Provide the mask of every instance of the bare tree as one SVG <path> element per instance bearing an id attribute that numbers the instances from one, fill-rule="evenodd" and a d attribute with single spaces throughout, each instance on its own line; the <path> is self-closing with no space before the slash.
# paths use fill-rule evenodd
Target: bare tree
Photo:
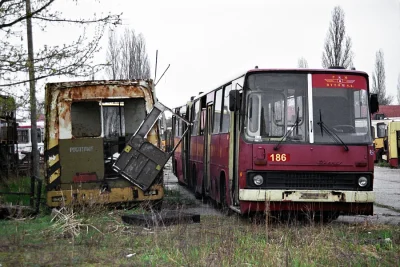
<path id="1" fill-rule="evenodd" d="M 338 66 L 346 68 L 346 69 L 352 65 L 353 57 L 352 46 L 352 42 L 350 37 L 345 35 L 345 21 L 344 23 L 345 14 L 343 10 L 340 6 L 336 6 L 332 12 L 332 18 L 325 42 L 324 46 L 324 50 L 322 56 L 322 67 L 327 68 L 333 66 Z"/>
<path id="2" fill-rule="evenodd" d="M 95 15 L 88 19 L 74 19 L 63 17 L 61 12 L 51 10 L 51 6 L 56 0 L 0 0 L 0 72 L 1 82 L 0 87 L 7 88 L 29 82 L 29 93 L 30 105 L 33 175 L 39 178 L 39 157 L 37 148 L 36 115 L 37 111 L 36 94 L 36 81 L 42 79 L 52 76 L 59 75 L 69 75 L 73 76 L 86 75 L 91 68 L 89 63 L 99 48 L 99 43 L 105 28 L 109 23 L 116 24 L 120 23 L 120 16 L 109 15 L 98 18 Z M 61 46 L 46 46 L 34 52 L 32 27 L 33 21 L 44 30 L 47 23 L 69 23 L 83 25 L 84 30 L 83 34 L 69 44 L 65 44 Z M 95 24 L 96 30 L 92 40 L 86 36 L 86 25 Z M 24 45 L 23 34 L 24 30 L 27 34 L 27 47 Z M 25 73 L 29 72 L 29 77 L 27 80 Z"/>
<path id="3" fill-rule="evenodd" d="M 117 79 L 146 79 L 150 78 L 150 66 L 146 48 L 145 40 L 142 34 L 136 35 L 134 30 L 126 29 L 124 33 L 119 40 L 114 32 L 110 32 L 108 41 L 107 62 L 111 63 L 107 70 L 108 78 Z"/>
<path id="4" fill-rule="evenodd" d="M 24 39 L 24 27 L 26 18 L 32 18 L 32 23 L 44 30 L 48 24 L 56 26 L 59 24 L 73 24 L 81 26 L 82 32 L 77 32 L 77 37 L 69 43 L 54 46 L 46 45 L 35 50 L 33 62 L 30 65 L 34 66 L 35 80 L 40 80 L 48 77 L 64 75 L 71 76 L 89 76 L 92 72 L 91 66 L 94 55 L 99 49 L 99 43 L 107 26 L 111 24 L 115 25 L 120 23 L 120 15 L 113 15 L 111 14 L 99 17 L 94 14 L 86 16 L 84 19 L 77 19 L 63 16 L 61 12 L 52 9 L 55 0 L 31 0 L 31 8 L 30 12 L 26 12 L 26 0 L 0 0 L 0 76 L 2 81 L 0 88 L 5 89 L 15 85 L 22 85 L 28 82 L 31 78 L 27 79 L 25 73 L 27 72 L 28 52 Z M 79 3 L 79 0 L 72 1 Z"/>
<path id="5" fill-rule="evenodd" d="M 302 57 L 298 59 L 298 68 L 308 68 L 308 64 L 307 60 L 303 57 Z"/>
<path id="6" fill-rule="evenodd" d="M 110 65 L 106 70 L 107 75 L 113 80 L 120 79 L 120 54 L 120 49 L 117 41 L 115 40 L 117 39 L 115 31 L 114 31 L 110 29 L 109 32 L 108 40 L 107 61 Z"/>
<path id="7" fill-rule="evenodd" d="M 400 72 L 398 76 L 397 89 L 397 100 L 399 106 L 400 104 Z"/>
<path id="8" fill-rule="evenodd" d="M 385 73 L 384 58 L 384 54 L 382 50 L 380 50 L 376 52 L 376 54 L 375 69 L 372 75 L 372 88 L 371 92 L 377 94 L 378 96 L 379 103 L 382 105 L 387 105 L 391 103 L 392 101 L 392 96 L 390 96 L 386 95 Z"/>

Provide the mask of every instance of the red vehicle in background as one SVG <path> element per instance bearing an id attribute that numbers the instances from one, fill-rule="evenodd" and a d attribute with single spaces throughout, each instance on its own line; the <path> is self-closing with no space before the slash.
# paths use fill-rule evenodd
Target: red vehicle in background
<path id="1" fill-rule="evenodd" d="M 174 154 L 173 161 L 173 169 L 181 184 L 185 184 L 192 188 L 198 198 L 209 198 L 225 208 L 230 209 L 242 214 L 248 214 L 260 211 L 297 213 L 312 212 L 320 217 L 334 219 L 341 214 L 355 214 L 372 215 L 375 196 L 373 191 L 374 169 L 374 150 L 372 140 L 370 114 L 376 112 L 378 105 L 376 95 L 369 95 L 368 75 L 364 72 L 335 69 L 314 70 L 310 69 L 253 69 L 213 90 L 195 97 L 185 105 L 173 111 L 189 120 L 193 125 Z M 173 119 L 173 136 L 180 137 L 185 129 L 178 119 Z"/>

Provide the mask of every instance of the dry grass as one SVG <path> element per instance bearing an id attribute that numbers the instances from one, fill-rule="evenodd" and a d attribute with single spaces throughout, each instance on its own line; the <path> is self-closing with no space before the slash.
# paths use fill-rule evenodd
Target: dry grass
<path id="1" fill-rule="evenodd" d="M 344 224 L 334 223 L 329 225 L 294 222 L 269 222 L 268 226 L 265 222 L 255 223 L 238 216 L 203 216 L 200 224 L 182 224 L 165 227 L 157 226 L 147 228 L 121 223 L 120 215 L 125 211 L 109 210 L 92 216 L 88 213 L 84 216 L 65 210 L 54 213 L 54 217 L 46 216 L 33 220 L 0 222 L 0 231 L 3 233 L 0 238 L 0 262 L 3 266 L 16 265 L 74 265 L 78 264 L 95 266 L 114 265 L 155 266 L 315 266 L 338 265 L 400 266 L 400 226 L 360 224 Z"/>
<path id="2" fill-rule="evenodd" d="M 122 210 L 100 207 L 80 208 L 78 212 L 65 208 L 35 219 L 0 221 L 0 263 L 4 266 L 36 265 L 67 266 L 73 265 L 96 266 L 333 266 L 400 266 L 400 226 L 394 226 L 363 223 L 336 223 L 328 224 L 294 221 L 277 221 L 269 217 L 251 221 L 247 218 L 235 215 L 229 216 L 201 216 L 201 223 L 166 226 L 161 222 L 147 228 L 142 226 L 124 224 L 121 220 L 121 214 L 147 212 L 143 209 Z M 188 204 L 172 193 L 174 200 L 170 203 L 164 203 L 166 207 L 180 206 Z"/>
<path id="3" fill-rule="evenodd" d="M 82 230 L 86 230 L 86 234 L 90 233 L 89 232 L 89 227 L 101 233 L 94 225 L 88 224 L 83 223 L 83 218 L 77 219 L 76 215 L 72 209 L 65 207 L 58 210 L 53 208 L 52 212 L 52 218 L 50 222 L 53 223 L 51 227 L 52 227 L 54 232 L 60 233 L 63 237 L 78 237 Z"/>

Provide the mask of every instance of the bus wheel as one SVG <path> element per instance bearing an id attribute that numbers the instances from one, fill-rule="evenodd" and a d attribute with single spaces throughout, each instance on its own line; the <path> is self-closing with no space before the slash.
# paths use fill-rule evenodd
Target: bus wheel
<path id="1" fill-rule="evenodd" d="M 203 204 L 207 204 L 208 202 L 208 197 L 206 195 L 204 183 L 204 179 L 202 182 L 202 194 L 201 192 L 202 198 L 202 202 Z"/>
<path id="2" fill-rule="evenodd" d="M 202 199 L 202 193 L 200 193 L 196 191 L 196 187 L 194 188 L 195 198 L 198 199 Z"/>
<path id="3" fill-rule="evenodd" d="M 383 157 L 382 159 L 383 153 L 383 148 L 379 149 L 376 153 L 376 162 L 380 162 L 383 161 Z"/>
<path id="4" fill-rule="evenodd" d="M 339 213 L 334 211 L 330 212 L 323 212 L 322 216 L 324 217 L 322 219 L 323 223 L 328 223 L 332 222 L 332 221 L 337 219 L 339 217 Z"/>
<path id="5" fill-rule="evenodd" d="M 221 210 L 223 214 L 228 215 L 230 215 L 230 209 L 227 204 L 226 196 L 226 192 L 225 177 L 222 175 L 220 179 L 220 201 L 219 205 Z"/>
<path id="6" fill-rule="evenodd" d="M 197 175 L 195 166 L 193 166 L 192 176 L 191 179 L 191 183 L 190 188 L 194 191 L 192 192 L 196 192 L 197 179 Z"/>

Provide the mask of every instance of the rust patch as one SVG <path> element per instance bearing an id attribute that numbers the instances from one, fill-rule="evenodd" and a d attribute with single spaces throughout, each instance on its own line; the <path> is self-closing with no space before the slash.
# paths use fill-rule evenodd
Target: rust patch
<path id="1" fill-rule="evenodd" d="M 59 138 L 64 138 L 75 139 L 72 135 L 71 114 L 71 106 L 73 101 L 98 101 L 102 99 L 141 98 L 145 98 L 145 107 L 147 115 L 154 105 L 153 90 L 153 80 L 148 80 L 132 80 L 110 81 L 79 81 L 55 83 L 50 83 L 46 84 L 46 89 L 45 93 L 46 97 L 46 115 L 45 148 L 48 150 L 59 145 Z M 155 125 L 149 134 L 149 141 L 156 146 L 160 145 L 160 141 L 158 137 L 159 131 L 158 127 Z M 46 166 L 49 167 L 50 162 L 46 162 Z"/>
<path id="2" fill-rule="evenodd" d="M 79 81 L 75 82 L 53 83 L 48 85 L 54 90 L 60 90 L 62 95 L 64 99 L 81 100 L 93 99 L 116 98 L 120 97 L 123 98 L 138 97 L 140 98 L 145 97 L 145 94 L 150 93 L 151 96 L 152 94 L 153 83 L 152 80 L 131 80 L 127 81 Z"/>
<path id="3" fill-rule="evenodd" d="M 332 191 L 332 195 L 337 196 L 338 196 L 339 202 L 346 202 L 346 198 L 344 193 Z"/>
<path id="4" fill-rule="evenodd" d="M 135 97 L 140 98 L 144 98 L 143 88 L 139 86 L 127 86 L 109 85 L 91 86 L 79 87 L 75 87 L 71 90 L 69 90 L 67 95 L 65 95 L 65 98 L 75 100 L 103 99 L 112 98 L 133 98 Z"/>

